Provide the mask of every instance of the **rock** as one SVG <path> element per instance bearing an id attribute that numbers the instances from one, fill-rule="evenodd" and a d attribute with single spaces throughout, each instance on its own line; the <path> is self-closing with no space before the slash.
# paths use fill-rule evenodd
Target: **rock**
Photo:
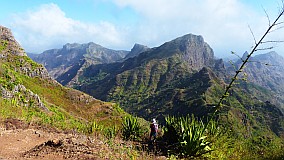
<path id="1" fill-rule="evenodd" d="M 61 140 L 57 139 L 52 139 L 54 140 L 49 140 L 43 144 L 46 146 L 54 147 L 58 147 L 62 145 L 63 143 Z"/>
<path id="2" fill-rule="evenodd" d="M 45 111 L 49 111 L 48 108 L 45 107 L 44 103 L 43 103 L 38 95 L 27 89 L 26 88 L 24 85 L 18 84 L 19 85 L 15 85 L 13 89 L 11 91 L 5 88 L 0 85 L 0 89 L 3 98 L 12 99 L 17 100 L 13 102 L 15 102 L 15 105 L 18 105 L 23 106 L 29 104 L 29 105 L 32 104 L 28 102 L 33 102 L 32 106 L 35 107 L 37 107 Z M 25 98 L 24 100 L 23 98 L 24 96 Z M 22 96 L 22 99 L 21 97 Z"/>
<path id="3" fill-rule="evenodd" d="M 5 56 L 5 54 L 10 54 L 8 53 L 20 56 L 26 56 L 26 54 L 17 41 L 15 40 L 13 35 L 10 29 L 7 28 L 0 25 L 0 37 L 1 43 L 6 43 L 6 46 L 7 44 L 5 51 L 6 49 L 6 52 L 2 52 L 2 56 L 6 57 Z"/>

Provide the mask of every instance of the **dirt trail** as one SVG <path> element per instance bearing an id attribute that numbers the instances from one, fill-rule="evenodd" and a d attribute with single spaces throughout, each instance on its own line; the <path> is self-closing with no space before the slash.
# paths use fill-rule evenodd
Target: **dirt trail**
<path id="1" fill-rule="evenodd" d="M 165 159 L 167 158 L 162 156 L 148 155 L 144 152 L 132 152 L 132 148 L 136 145 L 130 142 L 125 142 L 119 139 L 109 142 L 101 136 L 98 135 L 88 136 L 82 134 L 70 133 L 63 133 L 51 128 L 44 128 L 41 126 L 28 125 L 18 120 L 14 119 L 9 119 L 4 122 L 0 122 L 0 160 L 4 160 L 8 159 L 15 160 L 25 160 L 27 159 L 32 160 L 36 159 L 47 160 L 54 159 L 59 160 L 68 159 L 73 160 L 80 159 L 97 160 L 104 159 L 102 160 L 111 159 L 130 159 L 131 153 L 138 157 L 137 160 L 144 159 Z"/>
<path id="2" fill-rule="evenodd" d="M 96 140 L 90 138 L 84 135 L 65 133 L 60 132 L 50 129 L 32 126 L 30 126 L 18 120 L 10 119 L 0 124 L 0 160 L 11 159 L 55 159 L 59 160 L 64 159 L 101 159 L 97 151 L 104 147 L 104 143 L 98 139 Z"/>
<path id="3" fill-rule="evenodd" d="M 26 159 L 22 156 L 25 152 L 30 150 L 36 146 L 42 144 L 50 139 L 63 138 L 63 135 L 58 134 L 48 133 L 41 131 L 33 129 L 23 129 L 7 130 L 4 128 L 0 128 L 0 159 Z M 63 159 L 59 156 L 53 157 L 57 159 Z"/>

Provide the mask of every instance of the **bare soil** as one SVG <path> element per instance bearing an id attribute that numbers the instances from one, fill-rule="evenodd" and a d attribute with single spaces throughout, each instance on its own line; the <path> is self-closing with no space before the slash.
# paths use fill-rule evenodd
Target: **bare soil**
<path id="1" fill-rule="evenodd" d="M 88 136 L 81 134 L 70 132 L 61 132 L 53 128 L 49 128 L 41 126 L 28 124 L 16 119 L 8 119 L 0 122 L 0 160 L 12 159 L 19 160 L 24 160 L 28 159 L 31 160 L 35 159 L 48 160 L 52 159 L 57 160 L 70 159 L 74 160 L 79 159 L 95 160 L 99 159 L 130 159 L 131 155 L 136 153 L 135 157 L 139 157 L 135 159 L 167 159 L 163 156 L 157 156 L 150 153 L 144 152 L 132 152 L 131 149 L 135 145 L 119 140 L 108 144 L 106 139 L 101 136 L 97 135 Z"/>
<path id="2" fill-rule="evenodd" d="M 0 125 L 0 160 L 5 159 L 58 159 L 56 160 L 65 159 L 105 159 L 99 152 L 103 148 L 105 148 L 105 144 L 101 140 L 97 139 L 91 139 L 90 137 L 83 135 L 68 133 L 59 132 L 53 129 L 30 126 L 18 120 L 14 119 L 9 119 Z"/>

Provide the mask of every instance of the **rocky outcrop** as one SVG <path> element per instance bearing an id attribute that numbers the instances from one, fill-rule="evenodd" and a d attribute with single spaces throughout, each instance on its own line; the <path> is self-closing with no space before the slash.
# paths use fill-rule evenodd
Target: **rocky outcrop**
<path id="1" fill-rule="evenodd" d="M 212 67 L 214 64 L 214 53 L 212 49 L 204 40 L 202 36 L 198 36 L 190 34 L 189 34 L 182 37 L 178 38 L 173 41 L 169 42 L 179 46 L 177 46 L 182 53 L 182 58 L 193 68 L 197 70 L 199 70 L 205 66 Z"/>
<path id="2" fill-rule="evenodd" d="M 0 85 L 0 89 L 2 97 L 6 99 L 11 99 L 11 102 L 16 106 L 37 107 L 43 110 L 48 111 L 48 107 L 47 109 L 44 104 L 41 100 L 41 99 L 38 95 L 27 89 L 26 88 L 24 85 L 19 84 L 15 86 L 14 87 L 12 90 L 9 90 Z"/>
<path id="3" fill-rule="evenodd" d="M 15 68 L 15 70 L 30 77 L 38 77 L 43 79 L 50 80 L 55 82 L 56 81 L 52 79 L 49 74 L 47 70 L 43 66 L 38 64 L 30 63 L 23 58 L 24 59 L 19 59 L 20 63 L 22 63 L 21 67 L 17 68 Z M 36 66 L 36 67 L 34 66 L 35 64 Z"/>
<path id="4" fill-rule="evenodd" d="M 6 54 L 11 54 L 21 56 L 25 56 L 26 54 L 23 49 L 15 39 L 10 29 L 7 28 L 0 25 L 0 43 L 1 43 L 0 45 L 5 47 L 5 49 L 1 51 L 0 49 L 0 53 L 2 57 L 8 55 Z"/>
<path id="5" fill-rule="evenodd" d="M 39 77 L 45 79 L 51 79 L 47 70 L 42 66 L 30 60 L 27 56 L 24 50 L 15 39 L 10 29 L 6 28 L 7 27 L 0 26 L 0 43 L 1 41 L 0 48 L 0 53 L 2 60 L 12 64 L 16 64 L 14 70 L 22 73 L 28 76 L 33 77 Z"/>

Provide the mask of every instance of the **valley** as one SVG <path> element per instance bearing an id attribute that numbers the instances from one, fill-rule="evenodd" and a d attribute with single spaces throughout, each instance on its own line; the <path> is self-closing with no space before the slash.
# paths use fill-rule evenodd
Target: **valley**
<path id="1" fill-rule="evenodd" d="M 119 157 L 141 159 L 165 159 L 167 155 L 164 151 L 173 150 L 172 155 L 182 159 L 184 157 L 171 148 L 171 141 L 168 136 L 174 127 L 176 133 L 182 132 L 182 138 L 187 138 L 183 130 L 190 129 L 189 126 L 202 128 L 206 138 L 196 139 L 206 146 L 194 153 L 189 150 L 183 151 L 188 154 L 184 158 L 196 157 L 213 159 L 216 157 L 220 158 L 225 155 L 226 159 L 235 159 L 256 157 L 265 159 L 269 157 L 278 158 L 283 158 L 282 150 L 284 139 L 283 88 L 283 58 L 274 52 L 253 57 L 245 69 L 242 76 L 233 87 L 218 114 L 214 115 L 212 122 L 208 119 L 212 114 L 230 79 L 236 70 L 231 66 L 237 66 L 242 63 L 241 59 L 230 65 L 222 59 L 215 58 L 213 50 L 201 35 L 188 34 L 169 41 L 157 47 L 151 48 L 136 43 L 130 51 L 112 50 L 91 42 L 86 44 L 65 44 L 62 49 L 51 49 L 39 54 L 25 53 L 8 28 L 1 27 L 1 92 L 0 103 L 1 137 L 6 144 L 11 143 L 15 144 L 24 142 L 13 137 L 24 137 L 32 139 L 39 131 L 47 138 L 36 141 L 25 148 L 19 148 L 17 153 L 6 150 L 0 153 L 2 157 L 15 159 L 14 154 L 19 155 L 21 159 L 32 158 L 86 159 L 91 158 L 111 158 L 115 159 Z M 161 126 L 157 153 L 145 149 L 149 133 L 149 120 L 156 118 Z M 136 134 L 133 139 L 127 140 L 125 128 L 128 124 L 137 129 L 132 134 Z M 183 129 L 176 128 L 175 122 L 184 124 L 191 123 L 191 125 L 185 125 Z M 189 120 L 177 118 L 190 116 Z M 26 127 L 17 127 L 18 122 Z M 12 121 L 10 129 L 7 120 Z"/>

